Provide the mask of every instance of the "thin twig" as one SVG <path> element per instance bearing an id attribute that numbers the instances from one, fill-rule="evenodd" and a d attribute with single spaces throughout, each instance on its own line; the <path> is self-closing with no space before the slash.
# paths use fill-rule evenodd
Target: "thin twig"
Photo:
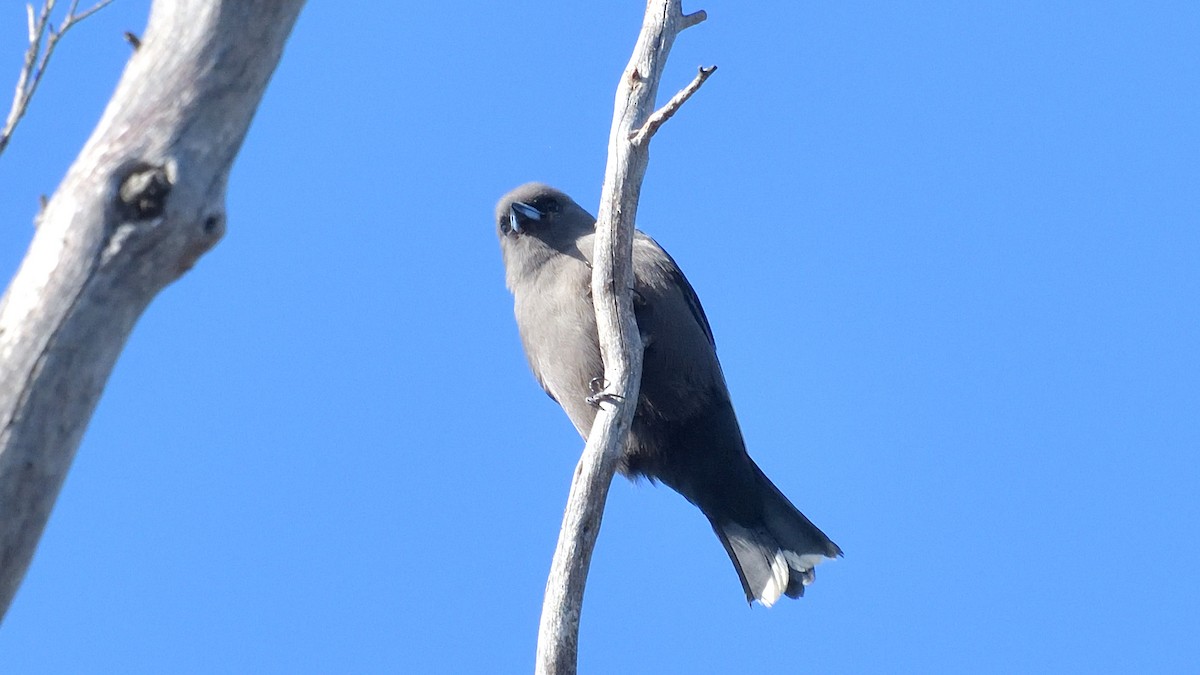
<path id="1" fill-rule="evenodd" d="M 28 41 L 32 43 L 36 39 L 37 33 L 35 30 L 35 20 L 33 8 L 31 4 L 26 4 L 27 16 Z"/>
<path id="2" fill-rule="evenodd" d="M 29 104 L 41 81 L 57 44 L 70 28 L 113 2 L 113 0 L 101 0 L 82 13 L 77 13 L 79 0 L 72 0 L 61 25 L 56 29 L 48 22 L 57 0 L 46 0 L 36 18 L 32 5 L 26 4 L 29 43 L 16 87 L 12 104 L 4 126 L 0 133 L 0 154 L 6 148 L 11 137 L 28 108 Z M 45 50 L 41 48 L 45 38 Z"/>
<path id="3" fill-rule="evenodd" d="M 673 116 L 682 106 L 700 87 L 718 67 L 714 65 L 708 68 L 700 67 L 698 73 L 691 83 L 679 92 L 662 107 L 655 111 L 640 128 L 630 134 L 630 142 L 636 146 L 640 146 L 649 140 L 665 122 Z"/>
<path id="4" fill-rule="evenodd" d="M 95 5 L 81 14 L 75 15 L 74 12 L 68 18 L 72 24 L 82 21 L 102 9 L 114 0 L 102 0 Z M 72 8 L 73 10 L 77 2 L 74 2 Z M 67 26 L 63 27 L 62 31 L 66 30 Z"/>
<path id="5" fill-rule="evenodd" d="M 26 51 L 22 68 L 19 75 L 13 102 L 4 129 L 0 134 L 0 152 L 5 147 L 10 136 L 28 104 L 28 82 L 34 71 L 34 67 L 41 50 L 41 41 L 47 27 L 49 15 L 55 5 L 55 0 L 47 0 L 35 21 L 32 5 L 26 4 L 28 27 L 29 46 Z"/>

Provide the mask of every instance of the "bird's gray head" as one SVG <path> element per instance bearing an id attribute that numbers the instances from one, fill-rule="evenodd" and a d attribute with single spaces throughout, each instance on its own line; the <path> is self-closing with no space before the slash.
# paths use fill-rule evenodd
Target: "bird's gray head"
<path id="1" fill-rule="evenodd" d="M 535 279 L 544 266 L 553 262 L 568 263 L 572 260 L 578 261 L 584 270 L 591 253 L 589 236 L 595 231 L 595 218 L 562 191 L 540 183 L 528 183 L 517 188 L 502 197 L 497 205 L 495 216 L 506 272 L 506 284 L 515 293 L 517 288 Z"/>
<path id="2" fill-rule="evenodd" d="M 562 191 L 541 183 L 528 183 L 513 190 L 501 198 L 496 208 L 496 219 L 498 231 L 502 239 L 516 240 L 525 237 L 533 237 L 557 249 L 561 249 L 563 245 L 593 231 L 595 224 L 594 218 Z"/>

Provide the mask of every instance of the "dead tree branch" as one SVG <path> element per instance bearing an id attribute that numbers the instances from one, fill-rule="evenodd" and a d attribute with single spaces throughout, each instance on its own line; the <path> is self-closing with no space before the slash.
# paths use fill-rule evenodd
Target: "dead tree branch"
<path id="1" fill-rule="evenodd" d="M 666 104 L 654 112 L 641 127 L 630 133 L 630 141 L 634 146 L 639 146 L 647 142 L 667 120 L 671 118 L 682 106 L 716 70 L 715 65 L 708 68 L 700 67 L 697 75 L 692 82 L 679 92 Z"/>
<path id="2" fill-rule="evenodd" d="M 110 4 L 114 0 L 103 0 L 81 13 L 76 14 L 79 0 L 72 0 L 60 27 L 56 29 L 48 22 L 57 0 L 47 0 L 36 16 L 32 5 L 26 4 L 29 43 L 12 102 L 4 127 L 0 131 L 0 155 L 5 150 L 17 126 L 27 110 L 30 102 L 41 81 L 58 42 L 70 28 Z M 41 49 L 44 38 L 45 50 Z"/>
<path id="3" fill-rule="evenodd" d="M 544 598 L 538 642 L 536 672 L 543 675 L 576 673 L 578 632 L 587 574 L 608 491 L 637 406 L 642 367 L 642 345 L 634 316 L 632 297 L 633 286 L 632 247 L 635 217 L 642 182 L 648 161 L 648 140 L 673 110 L 653 125 L 649 124 L 665 62 L 678 32 L 705 19 L 703 11 L 684 16 L 678 0 L 649 0 L 642 28 L 631 58 L 618 85 L 595 242 L 592 285 L 604 371 L 605 393 L 598 397 L 602 402 L 574 476 Z M 640 129 L 645 132 L 637 144 L 632 141 Z M 690 92 L 673 106 L 678 109 Z"/>
<path id="4" fill-rule="evenodd" d="M 304 0 L 155 0 L 141 48 L 134 52 L 101 120 L 45 209 L 29 250 L 0 302 L 0 511 L 0 616 L 6 611 L 24 575 L 84 431 L 115 362 L 135 322 L 158 291 L 183 274 L 222 237 L 225 225 L 225 189 L 230 170 Z"/>

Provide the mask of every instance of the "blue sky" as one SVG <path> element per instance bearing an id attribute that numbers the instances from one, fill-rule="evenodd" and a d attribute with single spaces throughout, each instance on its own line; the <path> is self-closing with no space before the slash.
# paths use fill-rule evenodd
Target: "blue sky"
<path id="1" fill-rule="evenodd" d="M 1184 672 L 1200 663 L 1200 384 L 1200 4 L 1183 2 L 716 3 L 702 5 L 711 18 L 676 42 L 661 94 L 669 96 L 703 64 L 721 68 L 655 139 L 638 220 L 681 264 L 704 303 L 751 453 L 779 486 L 845 550 L 801 600 L 748 609 L 727 557 L 701 515 L 668 489 L 616 481 L 588 584 L 579 655 L 582 672 Z M 0 631 L 0 670 L 25 673 L 529 672 L 544 581 L 581 439 L 529 375 L 516 333 L 492 221 L 494 200 L 523 181 L 549 181 L 593 209 L 599 195 L 614 89 L 642 21 L 638 1 L 585 9 L 552 1 L 496 4 L 312 2 L 302 16 L 231 176 L 227 237 L 150 306 L 129 341 L 83 443 L 28 576 Z M 70 33 L 0 168 L 0 273 L 9 278 L 29 242 L 38 194 L 52 192 L 97 120 L 130 51 L 119 34 L 143 29 L 148 2 L 120 0 Z M 15 80 L 24 41 L 23 7 L 11 2 L 0 20 L 0 81 Z"/>

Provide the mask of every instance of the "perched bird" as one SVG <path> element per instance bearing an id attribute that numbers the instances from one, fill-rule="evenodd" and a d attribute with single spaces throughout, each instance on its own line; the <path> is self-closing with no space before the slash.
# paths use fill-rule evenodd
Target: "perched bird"
<path id="1" fill-rule="evenodd" d="M 627 445 L 619 461 L 619 470 L 632 480 L 640 475 L 673 488 L 705 514 L 734 564 L 748 599 L 770 607 L 782 594 L 796 599 L 813 580 L 813 567 L 824 558 L 841 556 L 841 549 L 805 517 L 762 472 L 747 453 L 715 349 L 712 331 L 694 290 L 672 258 L 653 239 L 638 230 L 633 245 L 635 315 L 645 348 L 640 394 Z M 517 324 L 529 363 L 541 387 L 563 408 L 580 434 L 587 438 L 595 415 L 594 388 L 603 371 L 590 288 L 595 218 L 563 192 L 543 184 L 529 182 L 500 199 L 495 214 L 509 289 L 514 295 Z"/>

